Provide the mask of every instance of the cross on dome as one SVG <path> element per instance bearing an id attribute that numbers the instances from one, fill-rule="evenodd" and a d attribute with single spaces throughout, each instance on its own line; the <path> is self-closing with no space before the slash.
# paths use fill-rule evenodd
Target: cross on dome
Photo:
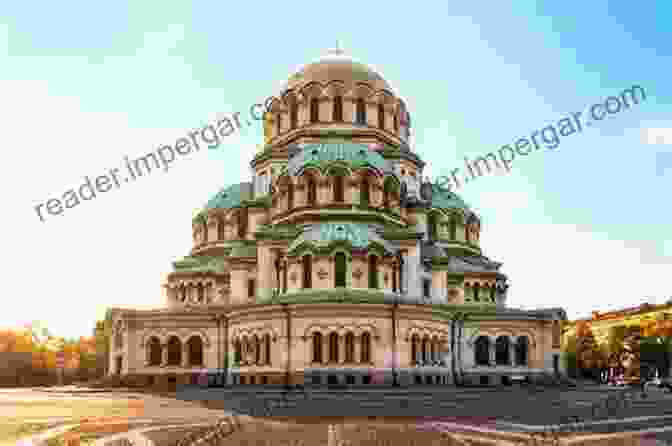
<path id="1" fill-rule="evenodd" d="M 336 42 L 336 47 L 333 49 L 327 51 L 327 54 L 332 55 L 341 55 L 345 54 L 345 52 L 342 48 L 338 39 Z"/>

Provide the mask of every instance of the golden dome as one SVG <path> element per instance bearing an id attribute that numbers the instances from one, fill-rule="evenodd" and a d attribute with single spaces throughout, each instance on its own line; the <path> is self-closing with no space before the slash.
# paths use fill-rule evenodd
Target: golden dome
<path id="1" fill-rule="evenodd" d="M 353 88 L 356 84 L 361 82 L 366 83 L 375 90 L 379 90 L 383 89 L 388 91 L 393 92 L 388 83 L 384 80 L 382 76 L 369 66 L 354 59 L 350 56 L 345 54 L 340 48 L 336 48 L 315 61 L 306 65 L 291 76 L 282 88 L 281 94 L 283 94 L 288 90 L 293 89 L 297 90 L 306 85 L 312 82 L 318 82 L 323 85 L 333 81 L 340 81 L 344 82 L 347 89 Z"/>

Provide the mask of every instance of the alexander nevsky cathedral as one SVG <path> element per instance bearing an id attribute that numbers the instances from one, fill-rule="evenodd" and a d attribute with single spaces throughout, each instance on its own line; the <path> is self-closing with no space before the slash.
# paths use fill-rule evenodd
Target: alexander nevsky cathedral
<path id="1" fill-rule="evenodd" d="M 425 163 L 411 145 L 411 118 L 403 101 L 376 70 L 336 50 L 294 72 L 276 97 L 266 103 L 263 148 L 251 161 L 252 180 L 222 188 L 192 220 L 192 252 L 174 264 L 165 284 L 166 308 L 150 310 L 114 309 L 109 374 L 140 386 L 195 383 L 206 368 L 222 383 L 235 386 L 273 384 L 296 385 L 496 385 L 564 376 L 564 365 L 560 358 L 561 326 L 567 315 L 562 309 L 521 310 L 506 307 L 508 284 L 500 263 L 485 256 L 480 245 L 481 219 L 457 194 L 421 181 Z"/>

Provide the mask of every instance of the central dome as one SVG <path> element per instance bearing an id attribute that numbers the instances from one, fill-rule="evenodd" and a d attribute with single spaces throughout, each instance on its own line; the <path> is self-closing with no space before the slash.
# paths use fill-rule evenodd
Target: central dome
<path id="1" fill-rule="evenodd" d="M 376 90 L 383 89 L 392 92 L 392 89 L 379 73 L 369 66 L 354 59 L 345 53 L 340 49 L 334 49 L 315 61 L 306 65 L 291 76 L 282 88 L 282 94 L 291 89 L 298 89 L 312 82 L 318 82 L 323 85 L 333 81 L 341 81 L 345 83 L 347 87 L 353 87 L 358 83 L 363 82 L 368 84 Z"/>

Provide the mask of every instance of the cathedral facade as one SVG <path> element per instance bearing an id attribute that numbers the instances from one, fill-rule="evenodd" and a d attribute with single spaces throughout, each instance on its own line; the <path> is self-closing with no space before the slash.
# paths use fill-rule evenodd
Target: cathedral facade
<path id="1" fill-rule="evenodd" d="M 522 310 L 507 307 L 507 278 L 500 270 L 501 264 L 485 256 L 480 245 L 481 219 L 457 194 L 421 181 L 425 163 L 411 148 L 411 119 L 405 105 L 379 73 L 337 50 L 298 70 L 268 104 L 264 121 L 264 148 L 251 160 L 252 180 L 226 187 L 213 196 L 192 221 L 193 246 L 189 255 L 176 262 L 165 284 L 166 308 L 152 310 L 112 309 L 113 331 L 109 373 L 141 385 L 191 383 L 205 369 L 219 371 L 218 378 L 229 384 L 373 385 L 393 383 L 403 385 L 500 384 L 516 379 L 532 380 L 565 374 L 560 358 L 561 326 L 566 317 L 564 309 Z"/>

